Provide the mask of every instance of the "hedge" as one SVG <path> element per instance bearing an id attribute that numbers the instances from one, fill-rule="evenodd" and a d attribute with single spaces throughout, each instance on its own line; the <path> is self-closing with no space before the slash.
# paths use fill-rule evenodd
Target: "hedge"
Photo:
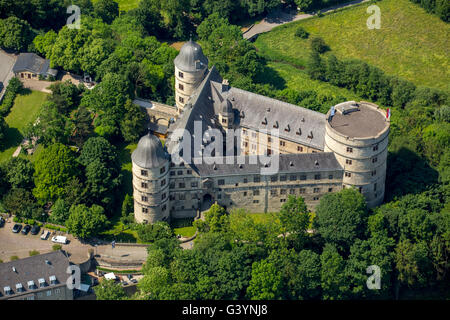
<path id="1" fill-rule="evenodd" d="M 10 111 L 13 105 L 15 97 L 20 91 L 23 87 L 22 83 L 19 79 L 14 77 L 10 81 L 7 87 L 4 95 L 3 100 L 0 106 L 0 116 L 5 117 Z"/>

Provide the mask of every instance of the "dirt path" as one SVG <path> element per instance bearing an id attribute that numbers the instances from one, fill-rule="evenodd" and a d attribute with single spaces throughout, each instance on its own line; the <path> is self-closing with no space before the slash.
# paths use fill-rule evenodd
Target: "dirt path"
<path id="1" fill-rule="evenodd" d="M 274 28 L 281 25 L 292 22 L 309 18 L 317 15 L 316 13 L 308 14 L 293 14 L 284 12 L 280 10 L 281 11 L 275 11 L 270 14 L 259 23 L 254 26 L 243 33 L 243 37 L 248 40 L 251 40 L 256 37 L 260 34 L 270 31 Z M 337 10 L 342 8 L 369 1 L 370 0 L 358 0 L 350 2 L 344 4 L 338 5 L 321 10 L 321 13 L 325 13 Z"/>

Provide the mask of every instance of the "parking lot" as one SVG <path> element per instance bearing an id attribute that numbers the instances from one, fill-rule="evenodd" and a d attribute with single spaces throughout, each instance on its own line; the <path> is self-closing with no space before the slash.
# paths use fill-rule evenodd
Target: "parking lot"
<path id="1" fill-rule="evenodd" d="M 36 236 L 29 233 L 25 235 L 20 232 L 18 233 L 13 233 L 12 229 L 15 223 L 10 220 L 6 222 L 4 227 L 0 228 L 0 259 L 5 262 L 10 261 L 10 256 L 17 256 L 20 258 L 24 258 L 29 256 L 29 251 L 36 250 L 41 254 L 51 252 L 54 244 L 51 240 L 51 236 L 46 240 L 41 240 L 40 237 L 42 232 L 42 228 Z M 81 242 L 69 235 L 66 235 L 70 243 L 62 246 L 65 251 L 69 252 L 71 261 L 76 262 L 74 263 L 85 261 L 87 257 L 89 245 L 80 243 Z"/>
<path id="2" fill-rule="evenodd" d="M 2 82 L 5 89 L 9 81 L 13 75 L 12 71 L 12 67 L 13 67 L 17 58 L 18 57 L 12 54 L 8 54 L 2 50 L 0 50 L 0 82 Z"/>

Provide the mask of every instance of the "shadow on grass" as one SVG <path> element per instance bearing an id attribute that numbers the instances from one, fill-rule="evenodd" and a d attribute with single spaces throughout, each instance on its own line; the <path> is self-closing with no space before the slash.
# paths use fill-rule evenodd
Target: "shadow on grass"
<path id="1" fill-rule="evenodd" d="M 5 137 L 5 141 L 3 145 L 3 148 L 0 149 L 0 151 L 4 151 L 10 148 L 14 147 L 19 146 L 23 139 L 23 137 L 19 130 L 17 128 L 13 128 L 9 127 L 7 131 Z"/>
<path id="2" fill-rule="evenodd" d="M 385 201 L 388 202 L 394 198 L 409 194 L 415 194 L 423 192 L 430 186 L 438 182 L 438 172 L 429 165 L 426 161 L 413 151 L 402 146 L 397 152 L 389 152 L 387 162 L 386 184 Z"/>
<path id="3" fill-rule="evenodd" d="M 262 72 L 257 75 L 255 81 L 256 79 L 257 83 L 263 84 L 267 84 L 272 85 L 275 89 L 280 90 L 282 90 L 286 88 L 286 81 L 280 75 L 276 70 L 266 65 L 263 70 Z"/>
<path id="4" fill-rule="evenodd" d="M 21 95 L 30 95 L 32 92 L 32 90 L 28 88 L 22 88 L 19 93 Z"/>

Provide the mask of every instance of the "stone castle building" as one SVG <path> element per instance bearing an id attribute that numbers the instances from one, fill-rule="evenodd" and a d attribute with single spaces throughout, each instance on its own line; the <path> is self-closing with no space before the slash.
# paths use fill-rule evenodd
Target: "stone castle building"
<path id="1" fill-rule="evenodd" d="M 350 101 L 336 105 L 326 115 L 304 108 L 229 86 L 228 81 L 223 79 L 214 67 L 208 70 L 208 60 L 197 43 L 189 41 L 181 49 L 175 60 L 176 96 L 176 119 L 171 119 L 165 134 L 165 145 L 151 132 L 140 139 L 137 148 L 132 155 L 135 216 L 137 222 L 149 223 L 174 218 L 194 217 L 214 201 L 227 208 L 245 208 L 252 212 L 278 212 L 289 195 L 302 196 L 312 210 L 323 195 L 349 187 L 355 187 L 366 197 L 369 208 L 382 203 L 384 195 L 388 138 L 390 124 L 383 110 L 371 103 Z"/>

